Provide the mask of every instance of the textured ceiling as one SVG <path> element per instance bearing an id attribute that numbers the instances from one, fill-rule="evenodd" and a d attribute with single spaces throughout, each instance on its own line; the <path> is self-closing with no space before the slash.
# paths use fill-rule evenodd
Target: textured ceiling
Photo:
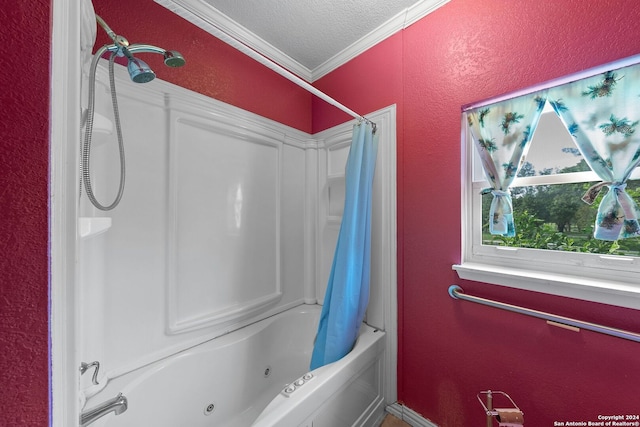
<path id="1" fill-rule="evenodd" d="M 204 0 L 210 5 L 257 36 L 278 49 L 308 69 L 313 70 L 373 31 L 390 19 L 421 0 L 259 0 L 249 1 L 227 0 Z"/>
<path id="2" fill-rule="evenodd" d="M 180 16 L 241 50 L 248 48 L 310 82 L 320 78 L 396 32 L 402 30 L 448 2 L 450 0 L 153 0 Z"/>

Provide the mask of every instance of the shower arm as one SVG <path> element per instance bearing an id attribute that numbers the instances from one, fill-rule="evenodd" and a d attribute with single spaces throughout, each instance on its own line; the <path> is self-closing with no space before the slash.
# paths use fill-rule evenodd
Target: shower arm
<path id="1" fill-rule="evenodd" d="M 111 38 L 115 45 L 122 47 L 127 47 L 129 44 L 128 40 L 125 38 L 116 34 L 108 25 L 99 15 L 95 14 L 96 19 L 97 23 L 101 26 L 108 35 Z"/>
<path id="2" fill-rule="evenodd" d="M 157 53 L 163 55 L 167 54 L 167 50 L 148 44 L 129 44 L 128 40 L 124 37 L 116 34 L 109 26 L 99 15 L 95 14 L 96 20 L 97 22 L 104 30 L 112 40 L 115 43 L 111 45 L 106 45 L 106 51 L 115 52 L 122 50 L 125 56 L 129 57 L 128 53 L 142 52 Z"/>
<path id="3" fill-rule="evenodd" d="M 101 26 L 113 41 L 116 42 L 117 40 L 117 35 L 108 25 L 99 15 L 95 14 L 96 19 L 97 23 Z"/>

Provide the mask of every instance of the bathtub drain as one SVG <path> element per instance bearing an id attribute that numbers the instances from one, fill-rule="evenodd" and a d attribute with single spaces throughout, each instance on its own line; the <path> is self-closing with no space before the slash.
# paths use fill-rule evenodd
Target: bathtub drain
<path id="1" fill-rule="evenodd" d="M 211 404 L 207 405 L 204 411 L 205 416 L 206 415 L 210 415 L 214 412 L 215 408 L 215 404 L 213 403 L 209 403 Z"/>

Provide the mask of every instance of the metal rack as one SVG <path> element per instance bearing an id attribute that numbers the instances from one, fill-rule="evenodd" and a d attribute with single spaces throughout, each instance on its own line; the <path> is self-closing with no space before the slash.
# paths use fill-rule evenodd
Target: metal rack
<path id="1" fill-rule="evenodd" d="M 524 423 L 524 414 L 509 395 L 501 391 L 496 391 L 489 390 L 485 391 L 481 391 L 477 396 L 478 399 L 485 411 L 486 417 L 486 427 L 492 427 L 494 418 L 499 423 L 497 427 L 504 426 L 522 426 Z M 508 408 L 494 408 L 494 394 L 500 394 L 510 401 L 512 406 Z M 486 405 L 482 400 L 481 395 L 486 395 Z"/>

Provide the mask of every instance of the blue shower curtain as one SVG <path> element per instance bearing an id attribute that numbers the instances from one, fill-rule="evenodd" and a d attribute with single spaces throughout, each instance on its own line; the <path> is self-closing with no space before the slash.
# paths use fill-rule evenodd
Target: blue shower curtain
<path id="1" fill-rule="evenodd" d="M 324 301 L 310 366 L 311 370 L 338 360 L 350 352 L 356 340 L 367 306 L 369 298 L 370 266 L 370 239 L 373 179 L 377 154 L 378 136 L 375 131 L 375 126 L 366 120 L 354 125 L 352 141 L 346 167 L 346 186 L 344 210 L 332 266 Z"/>

